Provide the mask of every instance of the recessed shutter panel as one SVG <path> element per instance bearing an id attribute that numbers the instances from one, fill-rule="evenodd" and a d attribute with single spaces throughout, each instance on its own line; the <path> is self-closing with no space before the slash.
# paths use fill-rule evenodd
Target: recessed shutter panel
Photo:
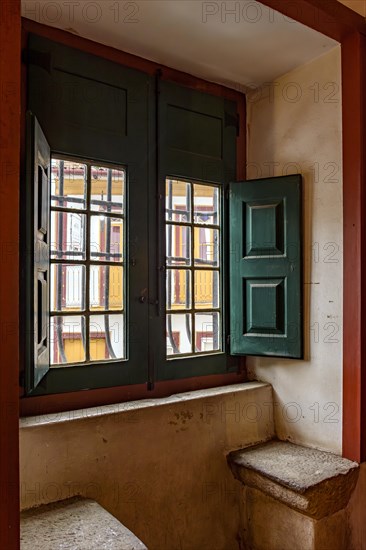
<path id="1" fill-rule="evenodd" d="M 28 112 L 28 149 L 27 186 L 30 196 L 30 209 L 33 214 L 33 243 L 30 250 L 30 254 L 33 260 L 30 270 L 30 291 L 33 291 L 33 311 L 30 311 L 30 326 L 33 326 L 33 344 L 30 345 L 31 355 L 28 359 L 29 366 L 26 370 L 26 390 L 28 394 L 38 385 L 49 369 L 50 357 L 49 326 L 49 252 L 50 240 L 49 228 L 50 172 L 50 149 L 42 130 L 36 118 Z"/>
<path id="2" fill-rule="evenodd" d="M 303 351 L 302 340 L 302 264 L 301 241 L 301 175 L 281 177 L 233 183 L 230 186 L 230 211 L 229 215 L 230 231 L 230 347 L 232 355 L 251 355 L 302 358 Z"/>

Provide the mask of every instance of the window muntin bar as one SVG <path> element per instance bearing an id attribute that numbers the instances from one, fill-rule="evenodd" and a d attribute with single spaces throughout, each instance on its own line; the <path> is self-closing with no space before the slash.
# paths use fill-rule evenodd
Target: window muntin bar
<path id="1" fill-rule="evenodd" d="M 51 204 L 51 282 L 50 288 L 51 322 L 51 366 L 68 366 L 126 359 L 125 284 L 126 273 L 124 269 L 125 247 L 124 214 L 126 173 L 123 168 L 109 165 L 96 166 L 91 162 L 57 158 L 52 158 Z"/>
<path id="2" fill-rule="evenodd" d="M 166 184 L 166 303 L 166 336 L 167 340 L 166 349 L 168 358 L 191 356 L 221 352 L 222 348 L 221 251 L 221 217 L 220 212 L 221 188 L 217 185 L 184 181 L 167 177 Z"/>

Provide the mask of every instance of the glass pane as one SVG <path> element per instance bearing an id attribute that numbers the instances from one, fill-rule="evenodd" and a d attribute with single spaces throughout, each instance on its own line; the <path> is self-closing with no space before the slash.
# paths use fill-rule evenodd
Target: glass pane
<path id="1" fill-rule="evenodd" d="M 106 261 L 121 262 L 123 259 L 123 220 L 106 216 L 101 216 L 93 215 L 91 219 L 90 248 L 92 260 Z"/>
<path id="2" fill-rule="evenodd" d="M 78 310 L 85 309 L 85 266 L 60 264 L 51 264 L 50 299 L 50 303 L 51 311 L 68 311 L 74 309 Z"/>
<path id="3" fill-rule="evenodd" d="M 213 313 L 206 314 L 195 314 L 195 336 L 196 352 L 218 351 L 221 350 L 221 338 L 219 314 L 216 312 Z"/>
<path id="4" fill-rule="evenodd" d="M 206 266 L 219 267 L 219 231 L 215 229 L 211 229 L 202 227 L 194 227 L 194 243 L 195 265 L 200 266 Z"/>
<path id="5" fill-rule="evenodd" d="M 169 179 L 166 179 L 166 220 L 180 222 L 191 222 L 191 183 Z"/>
<path id="6" fill-rule="evenodd" d="M 50 340 L 51 346 L 50 359 L 51 365 L 59 365 L 69 363 L 77 363 L 85 361 L 85 317 L 81 316 L 68 316 L 66 317 L 58 316 L 56 317 L 51 317 L 50 330 Z"/>
<path id="7" fill-rule="evenodd" d="M 217 187 L 204 185 L 194 184 L 194 223 L 201 224 L 210 224 L 219 225 L 219 188 Z"/>
<path id="8" fill-rule="evenodd" d="M 166 246 L 167 264 L 172 266 L 177 265 L 191 265 L 191 228 L 183 226 L 176 226 L 168 224 L 166 227 Z"/>
<path id="9" fill-rule="evenodd" d="M 85 209 L 86 205 L 86 165 L 81 163 L 52 159 L 51 170 L 51 206 L 70 208 Z"/>
<path id="10" fill-rule="evenodd" d="M 90 357 L 91 361 L 96 361 L 112 359 L 120 359 L 124 358 L 124 323 L 123 314 L 117 315 L 94 315 L 90 317 Z"/>
<path id="11" fill-rule="evenodd" d="M 123 212 L 123 200 L 125 181 L 125 171 L 123 170 L 110 169 L 102 167 L 93 166 L 91 169 L 91 211 L 97 211 L 119 213 L 119 214 Z"/>
<path id="12" fill-rule="evenodd" d="M 166 273 L 166 281 L 167 287 L 166 292 L 167 310 L 171 309 L 175 310 L 180 309 L 191 309 L 191 274 L 189 270 L 184 270 L 168 269 Z"/>
<path id="13" fill-rule="evenodd" d="M 95 310 L 101 309 L 104 310 L 123 309 L 123 268 L 118 266 L 98 266 L 92 265 L 90 268 L 90 309 Z"/>
<path id="14" fill-rule="evenodd" d="M 189 314 L 167 314 L 167 354 L 168 356 L 191 353 L 192 351 L 192 316 Z"/>
<path id="15" fill-rule="evenodd" d="M 210 309 L 219 307 L 219 294 L 220 290 L 219 285 L 219 272 L 215 271 L 196 270 L 194 275 L 195 279 L 195 308 L 200 309 Z"/>
<path id="16" fill-rule="evenodd" d="M 85 223 L 86 217 L 84 214 L 74 213 L 52 212 L 51 215 L 51 258 L 58 259 L 66 259 L 81 260 L 85 259 Z"/>

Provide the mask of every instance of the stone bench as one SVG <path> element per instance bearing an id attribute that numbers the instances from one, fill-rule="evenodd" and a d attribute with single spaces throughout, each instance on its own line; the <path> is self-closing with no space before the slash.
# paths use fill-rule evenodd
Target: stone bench
<path id="1" fill-rule="evenodd" d="M 27 510 L 21 513 L 21 550 L 138 550 L 147 550 L 146 546 L 129 530 L 95 501 L 79 497 L 69 499 Z"/>
<path id="2" fill-rule="evenodd" d="M 243 509 L 241 513 L 241 537 L 244 548 L 252 550 L 313 550 L 322 549 L 343 550 L 347 547 L 347 520 L 345 510 L 357 481 L 359 469 L 359 465 L 334 454 L 279 441 L 272 441 L 264 444 L 233 452 L 228 455 L 228 462 L 236 478 L 243 483 Z"/>

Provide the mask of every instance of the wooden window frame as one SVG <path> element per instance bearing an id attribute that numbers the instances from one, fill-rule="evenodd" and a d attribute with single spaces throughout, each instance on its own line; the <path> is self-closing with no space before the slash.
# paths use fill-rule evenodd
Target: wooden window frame
<path id="1" fill-rule="evenodd" d="M 117 401 L 126 401 L 147 398 L 162 397 L 175 393 L 242 382 L 246 380 L 245 363 L 245 358 L 236 358 L 235 361 L 238 365 L 237 372 L 229 372 L 225 374 L 215 374 L 165 381 L 155 381 L 153 389 L 145 384 L 138 384 L 126 386 L 117 386 L 100 389 L 94 389 L 64 393 L 55 393 L 49 395 L 21 397 L 20 404 L 21 416 L 35 415 L 49 413 L 113 403 Z M 123 66 L 137 69 L 153 76 L 160 69 L 161 79 L 170 81 L 186 87 L 236 102 L 241 124 L 236 148 L 237 160 L 236 170 L 238 179 L 244 178 L 246 161 L 245 155 L 246 149 L 246 113 L 245 96 L 237 91 L 215 84 L 210 83 L 200 79 L 172 69 L 167 68 L 143 59 L 53 28 L 49 27 L 27 20 L 23 20 L 22 38 L 24 49 L 26 47 L 28 35 L 32 33 L 65 45 L 116 62 Z M 24 62 L 22 72 L 24 90 L 26 87 L 26 66 Z M 25 95 L 24 94 L 22 114 L 26 111 Z M 234 361 L 229 358 L 230 365 Z M 24 158 L 24 150 L 21 157 Z"/>

